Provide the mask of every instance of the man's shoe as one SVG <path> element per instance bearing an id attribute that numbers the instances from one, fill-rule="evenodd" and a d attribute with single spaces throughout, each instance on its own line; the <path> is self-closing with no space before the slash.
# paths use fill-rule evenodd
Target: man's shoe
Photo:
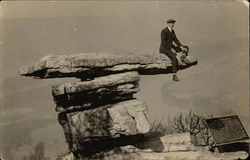
<path id="1" fill-rule="evenodd" d="M 173 81 L 177 81 L 176 82 L 180 81 L 176 75 L 173 76 Z"/>

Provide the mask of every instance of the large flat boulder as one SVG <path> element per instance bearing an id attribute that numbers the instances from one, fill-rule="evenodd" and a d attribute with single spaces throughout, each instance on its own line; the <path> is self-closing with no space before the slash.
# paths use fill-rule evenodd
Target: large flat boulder
<path id="1" fill-rule="evenodd" d="M 58 117 L 59 122 L 63 127 L 67 142 L 69 143 L 69 148 L 73 151 L 82 151 L 86 150 L 91 151 L 91 147 L 88 146 L 93 146 L 96 148 L 101 148 L 110 145 L 118 144 L 123 142 L 127 143 L 129 139 L 129 136 L 135 136 L 139 134 L 146 133 L 150 131 L 150 124 L 146 116 L 147 108 L 146 103 L 134 99 L 104 106 L 88 110 L 80 111 L 76 112 L 60 113 Z"/>
<path id="2" fill-rule="evenodd" d="M 70 94 L 84 91 L 88 91 L 95 90 L 101 88 L 106 88 L 118 85 L 126 84 L 130 83 L 137 82 L 140 80 L 139 74 L 136 72 L 127 72 L 125 73 L 115 74 L 107 76 L 99 77 L 89 81 L 77 82 L 70 82 L 65 84 L 59 85 L 53 85 L 52 90 L 52 94 L 55 96 L 66 94 Z"/>
<path id="3" fill-rule="evenodd" d="M 80 53 L 82 54 L 66 55 L 48 55 L 41 59 L 37 62 L 32 65 L 24 66 L 19 69 L 19 74 L 25 76 L 31 76 L 35 78 L 46 78 L 69 77 L 77 77 L 83 79 L 93 78 L 95 77 L 107 75 L 114 73 L 124 72 L 129 71 L 137 71 L 141 74 L 149 74 L 168 73 L 171 66 L 171 62 L 169 58 L 165 55 L 161 54 L 149 54 L 145 55 L 133 54 L 118 54 L 96 53 Z M 190 56 L 187 57 L 191 64 L 186 64 L 180 60 L 180 56 L 177 56 L 179 62 L 180 68 L 187 67 L 197 63 L 197 58 Z"/>
<path id="4" fill-rule="evenodd" d="M 52 88 L 52 92 L 54 100 L 57 105 L 57 111 L 70 110 L 74 108 L 78 108 L 95 107 L 93 106 L 103 105 L 120 101 L 127 99 L 132 99 L 134 93 L 139 92 L 139 86 L 138 82 L 140 78 L 137 72 L 125 72 L 127 73 L 122 73 L 95 78 L 94 80 L 86 81 L 72 82 L 60 85 L 54 85 Z"/>

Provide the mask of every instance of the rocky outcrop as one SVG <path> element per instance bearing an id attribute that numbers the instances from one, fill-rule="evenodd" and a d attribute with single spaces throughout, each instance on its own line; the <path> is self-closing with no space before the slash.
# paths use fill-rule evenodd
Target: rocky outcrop
<path id="1" fill-rule="evenodd" d="M 170 152 L 189 151 L 195 151 L 195 147 L 194 146 L 191 142 L 190 133 L 182 133 L 178 134 L 170 134 L 161 136 L 157 136 L 154 134 L 153 134 L 149 136 L 145 136 L 145 137 L 142 142 L 137 143 L 137 145 L 136 147 L 141 149 L 144 152 Z"/>
<path id="2" fill-rule="evenodd" d="M 101 77 L 99 77 L 89 81 L 77 82 L 72 82 L 61 85 L 56 85 L 52 87 L 52 92 L 54 100 L 57 105 L 57 111 L 70 110 L 70 109 L 91 107 L 101 105 L 112 103 L 123 100 L 130 99 L 132 98 L 133 94 L 139 91 L 139 87 L 138 82 L 140 78 L 137 72 L 127 72 L 123 73 L 117 74 Z"/>
<path id="3" fill-rule="evenodd" d="M 169 73 L 171 65 L 170 60 L 164 55 L 146 55 L 124 54 L 120 55 L 104 54 L 99 54 L 81 53 L 83 54 L 52 56 L 47 56 L 32 65 L 27 66 L 20 68 L 19 73 L 24 76 L 31 76 L 35 78 L 47 78 L 70 77 L 80 78 L 82 80 L 52 86 L 52 93 L 58 115 L 58 120 L 64 131 L 65 137 L 69 147 L 69 151 L 73 153 L 75 158 L 83 157 L 87 157 L 100 152 L 123 146 L 137 144 L 136 148 L 146 150 L 151 147 L 161 149 L 161 151 L 170 151 L 183 149 L 187 149 L 184 141 L 179 142 L 180 137 L 175 140 L 171 137 L 163 138 L 148 138 L 151 128 L 150 123 L 146 115 L 148 109 L 145 103 L 134 98 L 133 94 L 139 92 L 139 86 L 140 74 L 146 74 Z M 190 56 L 188 57 L 190 64 L 183 63 L 178 57 L 180 69 L 186 68 L 197 63 L 197 59 Z M 176 144 L 177 149 L 171 144 Z M 164 142 L 165 146 L 159 146 Z M 145 141 L 148 143 L 140 143 Z"/>
<path id="4" fill-rule="evenodd" d="M 158 159 L 159 155 L 165 153 L 178 152 L 192 152 L 196 151 L 195 147 L 191 144 L 190 134 L 188 133 L 176 134 L 172 134 L 163 136 L 150 133 L 148 134 L 143 135 L 145 136 L 140 137 L 139 141 L 132 145 L 123 146 L 118 148 L 116 148 L 92 155 L 89 159 L 99 159 L 103 154 L 106 159 Z M 72 154 L 68 154 L 58 159 L 62 160 L 66 160 L 67 158 L 71 159 L 73 158 Z M 84 159 L 84 157 L 80 157 L 80 159 Z M 158 155 L 153 155 L 155 154 L 153 153 L 158 154 Z"/>
<path id="5" fill-rule="evenodd" d="M 115 142 L 123 143 L 127 143 L 128 138 L 124 138 L 124 136 L 131 136 L 149 132 L 150 130 L 150 125 L 148 120 L 146 116 L 147 108 L 144 102 L 136 100 L 130 100 L 112 104 L 102 106 L 92 109 L 82 111 L 66 113 L 60 113 L 58 119 L 64 130 L 66 138 L 69 144 L 71 150 L 75 152 L 80 151 L 88 150 L 88 152 L 94 152 L 98 148 L 102 148 L 102 146 L 98 144 L 99 141 L 101 145 L 105 141 L 105 146 L 113 146 Z M 95 144 L 95 148 L 89 148 L 87 146 Z"/>
<path id="6" fill-rule="evenodd" d="M 243 151 L 233 152 L 228 152 L 221 154 L 217 153 L 213 153 L 207 150 L 207 148 L 202 146 L 196 146 L 192 145 L 190 135 L 189 133 L 182 133 L 180 134 L 173 134 L 162 136 L 146 136 L 139 141 L 136 145 L 130 145 L 119 147 L 109 150 L 104 151 L 91 156 L 87 159 L 96 160 L 102 159 L 105 160 L 164 160 L 228 160 L 245 159 L 248 157 L 248 153 Z M 57 160 L 76 160 L 72 152 L 58 158 Z M 86 157 L 80 157 L 80 160 L 86 159 Z"/>
<path id="7" fill-rule="evenodd" d="M 171 61 L 166 55 L 160 54 L 145 55 L 127 54 L 118 54 L 92 53 L 80 53 L 82 54 L 68 55 L 54 55 L 46 56 L 39 61 L 31 65 L 25 66 L 20 68 L 19 73 L 24 76 L 32 76 L 36 78 L 46 78 L 69 77 L 76 77 L 84 79 L 92 79 L 96 77 L 103 76 L 111 74 L 124 72 L 129 71 L 137 71 L 141 74 L 154 74 L 165 73 L 169 72 L 168 68 L 170 69 L 171 65 Z M 183 63 L 180 59 L 180 56 L 177 56 L 179 63 L 180 69 L 185 68 L 197 63 L 197 59 L 191 56 L 187 56 L 187 58 L 190 62 L 190 64 Z"/>

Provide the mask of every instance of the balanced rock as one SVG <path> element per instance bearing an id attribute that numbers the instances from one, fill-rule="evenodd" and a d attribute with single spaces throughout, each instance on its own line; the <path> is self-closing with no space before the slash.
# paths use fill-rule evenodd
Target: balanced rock
<path id="1" fill-rule="evenodd" d="M 151 127 L 149 122 L 146 116 L 147 108 L 146 104 L 133 98 L 133 95 L 139 91 L 139 86 L 140 74 L 158 74 L 171 72 L 171 61 L 166 55 L 160 54 L 149 55 L 123 54 L 89 53 L 83 53 L 71 55 L 54 55 L 46 56 L 32 65 L 25 66 L 19 69 L 19 74 L 23 76 L 29 76 L 42 79 L 47 78 L 74 77 L 79 78 L 82 80 L 59 85 L 52 86 L 52 93 L 56 107 L 56 111 L 60 112 L 58 115 L 58 120 L 64 131 L 65 137 L 69 147 L 69 151 L 77 158 L 81 156 L 86 157 L 107 150 L 111 150 L 118 147 L 137 144 L 136 148 L 143 150 L 143 153 L 148 153 L 147 149 L 154 147 L 154 152 L 164 152 L 184 150 L 189 150 L 184 143 L 188 144 L 184 141 L 178 142 L 182 137 L 175 138 L 168 137 L 163 146 L 162 144 L 165 139 L 153 138 L 147 138 L 146 134 L 150 133 Z M 183 69 L 196 64 L 197 60 L 195 57 L 187 56 L 185 61 L 181 60 L 180 55 L 177 55 L 179 69 Z M 146 139 L 147 143 L 139 143 L 145 141 Z M 69 156 L 70 159 L 74 156 Z"/>
<path id="2" fill-rule="evenodd" d="M 170 68 L 171 64 L 170 59 L 166 55 L 160 54 L 149 54 L 145 55 L 131 54 L 118 54 L 96 53 L 80 53 L 82 54 L 66 55 L 54 55 L 46 56 L 39 61 L 31 65 L 20 68 L 19 73 L 24 76 L 32 76 L 36 78 L 46 78 L 69 77 L 77 77 L 83 79 L 91 79 L 95 77 L 107 75 L 114 73 L 124 72 L 129 71 L 137 71 L 141 74 L 145 74 L 168 73 L 167 68 Z M 187 56 L 190 64 L 183 63 L 180 59 L 180 56 L 178 56 L 179 65 L 185 68 L 197 63 L 197 59 L 191 56 Z"/>

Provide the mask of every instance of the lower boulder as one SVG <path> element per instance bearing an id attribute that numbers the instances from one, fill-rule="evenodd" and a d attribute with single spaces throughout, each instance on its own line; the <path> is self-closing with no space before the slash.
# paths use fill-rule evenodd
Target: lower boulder
<path id="1" fill-rule="evenodd" d="M 76 157 L 81 160 L 86 159 L 101 159 L 110 160 L 114 159 L 121 160 L 126 159 L 131 160 L 129 159 L 140 160 L 144 160 L 149 159 L 147 160 L 165 159 L 163 158 L 169 157 L 173 160 L 179 160 L 179 157 L 185 158 L 185 153 L 182 157 L 180 154 L 185 152 L 194 153 L 196 150 L 192 144 L 191 143 L 190 133 L 176 134 L 172 134 L 163 136 L 158 134 L 159 133 L 151 132 L 152 133 L 142 135 L 140 137 L 136 137 L 136 136 L 133 138 L 137 138 L 137 141 L 132 141 L 134 142 L 129 145 L 125 146 L 116 147 L 112 149 L 106 149 L 105 151 L 99 152 L 95 154 L 88 157 L 80 155 L 80 157 Z M 67 157 L 71 157 L 72 158 L 68 160 L 73 160 L 73 153 L 69 153 L 69 154 L 64 156 L 59 160 L 67 160 L 66 156 Z M 178 156 L 173 156 L 173 154 L 175 154 Z"/>
<path id="2" fill-rule="evenodd" d="M 88 154 L 94 153 L 107 148 L 111 148 L 117 146 L 121 146 L 131 144 L 141 138 L 141 134 L 146 133 L 150 131 L 150 125 L 148 120 L 146 116 L 147 108 L 146 104 L 142 102 L 135 99 L 130 100 L 98 107 L 96 108 L 82 111 L 72 112 L 63 112 L 59 114 L 58 119 L 59 123 L 62 125 L 70 150 L 75 153 L 84 153 Z"/>
<path id="3" fill-rule="evenodd" d="M 217 153 L 213 153 L 205 149 L 205 147 L 198 147 L 191 144 L 190 133 L 172 134 L 162 136 L 158 136 L 157 133 L 154 133 L 150 135 L 144 135 L 136 144 L 113 148 L 113 149 L 103 151 L 88 157 L 81 156 L 76 158 L 72 152 L 58 158 L 57 160 L 77 160 L 75 159 L 84 160 L 100 160 L 98 159 L 107 160 L 165 160 L 228 160 L 245 159 L 250 155 L 244 151 L 231 152 L 223 153 L 224 154 Z"/>

